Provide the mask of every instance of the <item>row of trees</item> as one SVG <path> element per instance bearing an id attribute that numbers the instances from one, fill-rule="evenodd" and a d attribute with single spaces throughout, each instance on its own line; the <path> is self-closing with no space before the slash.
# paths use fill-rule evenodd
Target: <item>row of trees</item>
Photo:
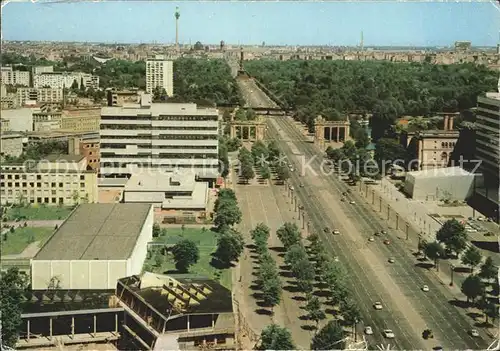
<path id="1" fill-rule="evenodd" d="M 293 223 L 286 223 L 276 231 L 278 237 L 286 249 L 285 263 L 295 278 L 297 290 L 306 295 L 306 302 L 305 309 L 308 314 L 308 318 L 315 321 L 317 330 L 320 321 L 327 317 L 318 296 L 326 296 L 329 304 L 338 307 L 345 324 L 353 326 L 361 320 L 360 312 L 351 298 L 346 283 L 346 275 L 337 263 L 331 260 L 331 255 L 326 251 L 317 234 L 310 235 L 308 239 L 310 243 L 307 249 L 303 245 L 299 228 Z M 311 345 L 311 349 L 343 348 L 344 331 L 335 319 L 326 325 L 314 336 Z M 313 295 L 315 280 L 320 291 Z"/>
<path id="2" fill-rule="evenodd" d="M 282 295 L 282 288 L 277 265 L 270 253 L 268 247 L 268 241 L 270 234 L 269 228 L 264 223 L 259 223 L 250 233 L 255 246 L 255 250 L 258 256 L 258 261 L 259 265 L 257 274 L 258 278 L 258 287 L 262 294 L 262 298 L 264 305 L 271 308 L 271 313 L 273 313 L 273 308 L 280 303 Z"/>
<path id="3" fill-rule="evenodd" d="M 255 177 L 255 173 L 253 168 L 254 166 L 254 159 L 251 152 L 246 149 L 245 147 L 241 147 L 238 155 L 238 159 L 240 163 L 240 176 L 247 182 Z"/>
<path id="4" fill-rule="evenodd" d="M 429 258 L 434 261 L 434 265 L 438 268 L 438 260 L 450 257 L 459 257 L 461 253 L 461 263 L 470 267 L 470 275 L 461 283 L 461 291 L 466 297 L 468 301 L 475 303 L 479 297 L 478 307 L 482 309 L 485 315 L 487 324 L 489 318 L 495 319 L 498 314 L 498 307 L 487 298 L 487 284 L 496 278 L 498 274 L 498 269 L 495 265 L 492 258 L 488 256 L 484 261 L 480 251 L 474 245 L 467 245 L 467 233 L 464 225 L 455 219 L 452 219 L 445 222 L 441 228 L 437 231 L 435 241 L 428 243 L 424 241 L 420 242 L 419 249 Z M 494 288 L 491 293 L 498 295 L 498 283 L 494 283 Z M 480 264 L 480 270 L 475 275 L 475 270 Z"/>
<path id="5" fill-rule="evenodd" d="M 347 111 L 361 111 L 373 113 L 372 126 L 372 135 L 375 140 L 383 136 L 392 125 L 397 117 L 402 115 L 419 116 L 430 116 L 434 112 L 448 111 L 453 112 L 474 107 L 479 94 L 495 89 L 498 78 L 496 73 L 484 66 L 472 64 L 437 65 L 414 63 L 399 63 L 368 61 L 306 61 L 294 60 L 282 62 L 267 60 L 253 60 L 245 62 L 245 68 L 251 75 L 256 77 L 281 100 L 297 111 L 297 118 L 312 130 L 314 118 L 320 114 L 330 120 L 339 120 Z"/>

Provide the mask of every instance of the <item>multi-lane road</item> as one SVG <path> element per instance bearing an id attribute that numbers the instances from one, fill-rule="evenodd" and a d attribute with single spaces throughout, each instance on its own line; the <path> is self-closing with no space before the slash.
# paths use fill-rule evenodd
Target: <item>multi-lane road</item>
<path id="1" fill-rule="evenodd" d="M 268 137 L 279 141 L 287 157 L 295 166 L 296 171 L 292 172 L 291 181 L 299 201 L 305 208 L 306 218 L 317 233 L 319 233 L 325 245 L 344 265 L 349 274 L 352 289 L 363 315 L 363 320 L 359 327 L 369 325 L 374 329 L 374 335 L 367 337 L 369 344 L 388 343 L 399 349 L 427 349 L 438 346 L 448 349 L 484 349 L 488 343 L 484 335 L 474 338 L 467 333 L 473 328 L 471 319 L 466 316 L 456 307 L 448 302 L 453 299 L 446 289 L 421 268 L 416 266 L 417 261 L 411 252 L 373 211 L 365 201 L 353 190 L 348 196 L 348 201 L 341 202 L 342 193 L 347 191 L 348 186 L 334 175 L 324 174 L 321 170 L 323 159 L 318 150 L 313 144 L 307 142 L 305 137 L 287 117 L 278 117 L 269 121 Z M 425 342 L 420 335 L 425 328 L 432 329 L 436 338 Z M 393 330 L 396 336 L 394 340 L 384 340 L 382 333 L 385 328 Z M 388 234 L 382 238 L 377 237 L 374 243 L 367 239 L 382 230 L 387 230 Z M 334 236 L 323 231 L 325 227 L 339 229 L 342 234 Z M 384 307 L 381 311 L 375 311 L 372 304 L 376 301 L 381 301 Z M 313 173 L 304 166 L 313 158 L 309 164 L 316 174 Z M 424 284 L 430 288 L 429 292 L 421 291 Z M 386 246 L 382 239 L 388 239 L 392 242 Z M 391 257 L 396 261 L 392 264 L 387 261 Z M 297 155 L 297 149 L 302 155 Z"/>
<path id="2" fill-rule="evenodd" d="M 263 92 L 259 88 L 253 79 L 239 78 L 241 79 L 237 79 L 237 82 L 243 95 L 243 97 L 246 102 L 247 103 L 245 107 L 260 108 L 278 108 L 277 104 L 273 101 Z"/>
<path id="3" fill-rule="evenodd" d="M 268 123 L 267 137 L 278 141 L 290 162 L 294 164 L 295 171 L 291 173 L 290 183 L 294 186 L 294 195 L 303 206 L 311 229 L 318 233 L 328 250 L 337 257 L 348 273 L 350 284 L 356 301 L 362 312 L 362 320 L 357 327 L 361 330 L 365 326 L 372 326 L 374 334 L 366 337 L 370 345 L 388 344 L 397 349 L 429 349 L 440 346 L 446 349 L 485 349 L 489 343 L 486 336 L 481 332 L 481 337 L 473 337 L 468 333 L 473 327 L 473 321 L 453 304 L 454 299 L 447 290 L 422 268 L 415 266 L 418 262 L 408 247 L 374 212 L 372 208 L 354 190 L 349 193 L 346 201 L 340 201 L 342 194 L 347 191 L 348 186 L 329 171 L 323 173 L 324 160 L 318 148 L 309 142 L 288 117 L 273 117 Z M 241 81 L 239 84 L 248 105 L 254 107 L 273 107 L 272 102 L 252 81 Z M 423 340 L 421 333 L 426 327 L 433 330 L 435 338 L 431 340 Z M 384 329 L 393 329 L 396 338 L 390 340 L 385 339 L 382 334 Z M 377 237 L 373 243 L 367 239 L 382 230 L 389 232 L 383 237 Z M 341 230 L 341 235 L 332 235 L 324 231 L 324 227 Z M 373 303 L 377 301 L 382 302 L 383 310 L 374 310 Z M 421 291 L 424 284 L 430 288 L 428 292 Z M 388 246 L 382 242 L 387 238 L 391 242 Z M 395 262 L 389 263 L 388 258 L 393 258 Z M 306 166 L 310 165 L 314 172 Z"/>

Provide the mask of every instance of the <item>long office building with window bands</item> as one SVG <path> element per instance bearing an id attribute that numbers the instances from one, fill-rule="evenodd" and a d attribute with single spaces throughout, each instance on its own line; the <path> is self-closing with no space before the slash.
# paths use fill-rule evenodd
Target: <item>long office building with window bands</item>
<path id="1" fill-rule="evenodd" d="M 164 103 L 151 103 L 150 95 L 144 93 L 139 104 L 120 107 L 103 107 L 101 113 L 100 131 L 101 143 L 101 163 L 100 172 L 102 177 L 129 177 L 139 168 L 154 168 L 160 170 L 193 170 L 198 179 L 211 182 L 216 180 L 218 173 L 218 138 L 219 130 L 218 111 L 214 109 L 205 109 L 197 108 L 196 104 Z"/>
<path id="2" fill-rule="evenodd" d="M 476 156 L 481 162 L 480 170 L 483 174 L 484 178 L 484 187 L 478 188 L 476 192 L 495 204 L 497 209 L 495 216 L 498 221 L 499 189 L 500 185 L 499 176 L 500 171 L 499 167 L 500 161 L 500 92 L 498 93 L 488 93 L 483 97 L 478 97 L 478 102 L 476 118 Z"/>

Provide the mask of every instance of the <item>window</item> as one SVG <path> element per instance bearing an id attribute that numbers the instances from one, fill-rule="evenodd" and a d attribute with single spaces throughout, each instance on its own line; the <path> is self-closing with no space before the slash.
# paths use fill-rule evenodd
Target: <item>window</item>
<path id="1" fill-rule="evenodd" d="M 61 182 L 59 184 L 60 189 L 61 188 L 65 185 Z"/>
<path id="2" fill-rule="evenodd" d="M 0 179 L 4 179 L 4 174 L 1 174 L 0 177 Z"/>
<path id="3" fill-rule="evenodd" d="M 44 203 L 48 203 L 47 204 L 49 203 L 49 198 L 47 197 L 44 198 Z"/>
<path id="4" fill-rule="evenodd" d="M 52 182 L 51 185 L 51 187 L 56 187 L 56 183 L 54 182 Z"/>
<path id="5" fill-rule="evenodd" d="M 35 185 L 35 183 L 33 182 L 31 182 L 29 183 L 30 187 L 34 187 Z"/>
<path id="6" fill-rule="evenodd" d="M 22 182 L 22 187 L 26 187 L 27 185 L 27 183 L 26 182 Z"/>
<path id="7" fill-rule="evenodd" d="M 56 190 L 52 190 L 51 193 L 51 195 L 55 196 L 56 194 Z"/>
<path id="8" fill-rule="evenodd" d="M 37 184 L 38 189 L 39 188 L 41 188 L 41 184 L 39 181 Z"/>
<path id="9" fill-rule="evenodd" d="M 8 182 L 7 185 L 8 187 L 12 187 L 12 182 Z"/>
<path id="10" fill-rule="evenodd" d="M 85 180 L 85 176 L 84 175 L 80 175 L 80 180 Z"/>
<path id="11" fill-rule="evenodd" d="M 80 183 L 80 187 L 83 188 L 85 187 L 85 183 Z"/>
<path id="12" fill-rule="evenodd" d="M 55 204 L 57 200 L 56 198 L 52 198 L 51 201 L 51 202 Z"/>
<path id="13" fill-rule="evenodd" d="M 42 179 L 41 175 L 37 175 L 37 180 L 41 180 Z"/>
<path id="14" fill-rule="evenodd" d="M 14 178 L 15 180 L 19 180 L 20 178 L 20 176 L 19 175 L 15 175 Z"/>
<path id="15" fill-rule="evenodd" d="M 42 198 L 41 197 L 37 197 L 37 203 L 42 203 Z"/>
<path id="16" fill-rule="evenodd" d="M 7 179 L 12 179 L 12 175 L 9 174 L 7 177 Z"/>

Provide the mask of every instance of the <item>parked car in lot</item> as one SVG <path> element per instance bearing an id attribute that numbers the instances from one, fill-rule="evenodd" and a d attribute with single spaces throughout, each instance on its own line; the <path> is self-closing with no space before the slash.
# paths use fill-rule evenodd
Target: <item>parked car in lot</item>
<path id="1" fill-rule="evenodd" d="M 330 231 L 328 227 L 325 227 L 324 230 L 325 233 L 329 233 L 329 231 Z"/>
<path id="2" fill-rule="evenodd" d="M 426 285 L 425 284 L 422 288 L 422 291 L 427 292 L 430 290 L 428 286 Z"/>
<path id="3" fill-rule="evenodd" d="M 470 335 L 473 337 L 479 337 L 479 333 L 478 330 L 474 329 L 473 328 L 470 332 Z"/>
<path id="4" fill-rule="evenodd" d="M 373 331 L 371 327 L 370 326 L 366 326 L 368 327 L 365 327 L 364 332 L 367 335 L 372 335 L 373 333 Z"/>
<path id="5" fill-rule="evenodd" d="M 378 301 L 373 304 L 375 305 L 373 305 L 376 310 L 380 310 L 384 308 L 383 307 L 381 303 L 382 302 L 378 302 Z"/>
<path id="6" fill-rule="evenodd" d="M 352 204 L 355 204 L 355 201 L 352 200 L 348 203 Z"/>
<path id="7" fill-rule="evenodd" d="M 395 261 L 395 259 L 393 258 L 389 258 L 388 261 L 390 263 L 394 263 Z"/>
<path id="8" fill-rule="evenodd" d="M 386 245 L 389 245 L 390 244 L 390 240 L 387 239 L 382 242 Z"/>
<path id="9" fill-rule="evenodd" d="M 371 237 L 367 240 L 370 242 L 374 242 L 376 240 L 372 237 Z"/>
<path id="10" fill-rule="evenodd" d="M 332 234 L 336 235 L 340 235 L 340 231 L 336 229 L 334 230 L 332 230 Z"/>
<path id="11" fill-rule="evenodd" d="M 395 337 L 395 336 L 394 332 L 390 329 L 385 329 L 383 332 L 384 337 L 388 339 L 394 339 Z"/>

